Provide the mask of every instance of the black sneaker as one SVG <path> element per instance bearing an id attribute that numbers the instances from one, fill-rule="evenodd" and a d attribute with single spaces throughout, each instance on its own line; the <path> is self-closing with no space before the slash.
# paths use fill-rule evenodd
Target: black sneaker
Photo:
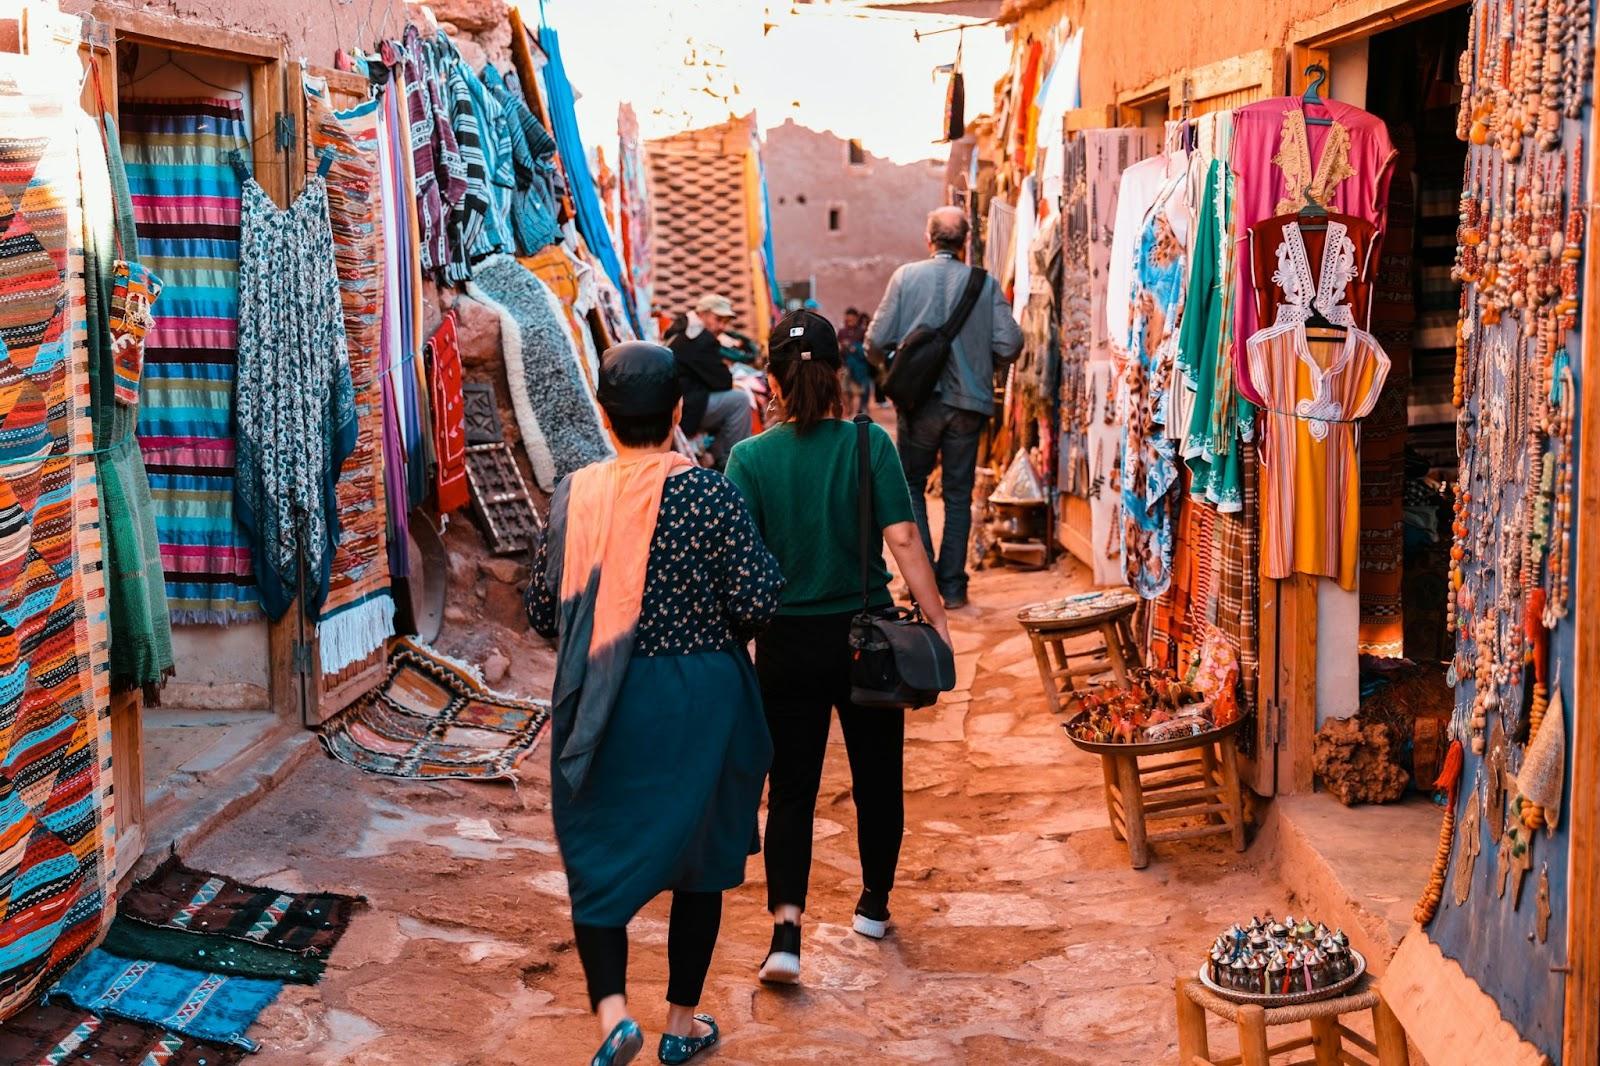
<path id="1" fill-rule="evenodd" d="M 883 939 L 888 931 L 890 916 L 887 905 L 887 896 L 864 890 L 856 907 L 853 922 L 853 928 L 855 932 L 873 939 Z"/>
<path id="2" fill-rule="evenodd" d="M 778 984 L 797 984 L 799 979 L 801 938 L 799 925 L 792 922 L 775 923 L 769 953 L 761 966 L 758 976 L 763 983 Z"/>

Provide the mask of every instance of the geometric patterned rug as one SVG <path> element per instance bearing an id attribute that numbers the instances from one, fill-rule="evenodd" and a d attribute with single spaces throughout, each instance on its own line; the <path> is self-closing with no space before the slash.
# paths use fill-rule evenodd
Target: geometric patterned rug
<path id="1" fill-rule="evenodd" d="M 231 1066 L 243 1058 L 246 1049 L 206 1041 L 109 1015 L 102 1017 L 69 1005 L 35 1005 L 7 1019 L 0 1029 L 0 1063 L 69 1063 L 73 1066 L 147 1066 L 156 1062 L 164 1066 Z"/>
<path id="2" fill-rule="evenodd" d="M 534 749 L 549 720 L 549 701 L 522 699 L 492 692 L 474 669 L 408 638 L 395 644 L 385 682 L 321 729 L 320 738 L 330 756 L 371 773 L 414 779 L 452 778 L 481 780 L 511 778 L 518 764 Z"/>

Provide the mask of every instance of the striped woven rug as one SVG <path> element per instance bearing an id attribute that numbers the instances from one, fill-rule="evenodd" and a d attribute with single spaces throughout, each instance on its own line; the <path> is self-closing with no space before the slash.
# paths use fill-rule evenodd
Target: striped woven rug
<path id="1" fill-rule="evenodd" d="M 143 262 L 166 281 L 147 340 L 145 372 L 137 432 L 149 475 L 172 620 L 177 623 L 225 623 L 259 618 L 260 611 L 246 535 L 234 516 L 234 443 L 231 427 L 237 346 L 240 185 L 224 156 L 232 148 L 248 149 L 248 132 L 241 102 L 223 99 L 123 99 L 121 135 Z"/>

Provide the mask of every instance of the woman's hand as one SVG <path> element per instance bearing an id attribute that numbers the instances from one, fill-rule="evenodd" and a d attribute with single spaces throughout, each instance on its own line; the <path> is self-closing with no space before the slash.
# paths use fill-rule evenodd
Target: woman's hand
<path id="1" fill-rule="evenodd" d="M 883 531 L 884 539 L 926 620 L 953 651 L 953 643 L 948 627 L 948 621 L 942 598 L 938 590 L 934 574 L 915 522 L 906 521 L 888 526 Z"/>

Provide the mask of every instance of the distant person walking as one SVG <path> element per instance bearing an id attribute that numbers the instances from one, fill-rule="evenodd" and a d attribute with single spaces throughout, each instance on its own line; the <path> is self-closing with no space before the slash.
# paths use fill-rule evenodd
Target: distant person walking
<path id="1" fill-rule="evenodd" d="M 721 474 L 698 468 L 670 449 L 681 388 L 673 354 L 659 345 L 635 342 L 609 349 L 602 363 L 597 393 L 618 457 L 580 469 L 556 487 L 547 537 L 535 547 L 526 599 L 530 624 L 543 635 L 559 637 L 552 717 L 552 812 L 569 888 L 576 943 L 603 1040 L 590 1066 L 620 1066 L 636 1056 L 644 1039 L 626 1004 L 627 924 L 644 905 L 664 890 L 673 892 L 668 936 L 667 1018 L 658 1056 L 662 1063 L 683 1063 L 717 1042 L 719 1030 L 709 1015 L 695 1014 L 719 931 L 724 891 L 743 883 L 747 857 L 756 849 L 760 797 L 772 750 L 756 677 L 744 647 L 777 610 L 782 578 L 739 493 Z"/>
<path id="2" fill-rule="evenodd" d="M 888 932 L 889 904 L 904 830 L 903 771 L 904 710 L 858 708 L 851 700 L 850 620 L 861 610 L 863 573 L 859 532 L 858 427 L 842 418 L 841 355 L 833 326 L 820 315 L 797 309 L 778 322 L 769 340 L 769 375 L 783 422 L 734 448 L 727 475 L 743 493 L 763 537 L 778 560 L 787 580 L 777 618 L 757 639 L 756 666 L 775 750 L 769 781 L 765 858 L 769 909 L 776 920 L 770 951 L 759 972 L 763 982 L 792 983 L 799 979 L 801 917 L 806 909 L 816 804 L 833 712 L 837 708 L 850 764 L 864 889 L 854 912 L 854 930 L 876 939 Z M 890 606 L 889 577 L 878 546 L 886 542 L 927 619 L 947 642 L 950 638 L 931 567 L 918 536 L 904 475 L 887 432 L 871 425 L 868 436 L 873 502 L 873 556 L 866 561 L 871 605 Z"/>
<path id="3" fill-rule="evenodd" d="M 874 383 L 874 375 L 866 354 L 865 343 L 868 320 L 858 309 L 851 307 L 845 312 L 843 324 L 838 331 L 838 340 L 842 353 L 845 370 L 849 383 L 857 414 L 866 413 L 869 409 Z"/>
<path id="4" fill-rule="evenodd" d="M 951 346 L 951 355 L 933 397 L 917 411 L 899 411 L 898 444 L 922 538 L 930 556 L 934 555 L 925 499 L 928 480 L 936 465 L 942 465 L 943 532 L 935 566 L 939 590 L 947 607 L 957 609 L 968 603 L 966 562 L 977 457 L 982 434 L 993 409 L 994 371 L 1015 359 L 1022 347 L 1022 334 L 996 281 L 990 277 Z M 928 216 L 927 235 L 930 258 L 901 266 L 892 277 L 867 333 L 869 347 L 882 359 L 916 328 L 938 329 L 949 320 L 963 293 L 971 269 L 962 262 L 970 227 L 962 209 L 950 206 L 936 209 Z"/>
<path id="5" fill-rule="evenodd" d="M 750 394 L 734 386 L 730 362 L 753 363 L 756 355 L 753 344 L 730 332 L 735 312 L 727 297 L 710 293 L 699 300 L 693 309 L 675 319 L 664 335 L 664 342 L 676 357 L 683 393 L 682 429 L 691 436 L 707 432 L 712 435 L 711 455 L 716 469 L 723 469 L 733 446 L 751 434 L 753 413 Z"/>

